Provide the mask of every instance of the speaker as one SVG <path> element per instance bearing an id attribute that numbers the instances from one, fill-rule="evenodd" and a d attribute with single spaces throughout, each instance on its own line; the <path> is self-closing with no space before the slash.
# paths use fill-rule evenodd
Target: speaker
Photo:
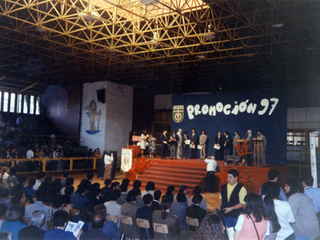
<path id="1" fill-rule="evenodd" d="M 98 102 L 105 103 L 105 89 L 101 89 L 97 90 L 97 96 Z"/>

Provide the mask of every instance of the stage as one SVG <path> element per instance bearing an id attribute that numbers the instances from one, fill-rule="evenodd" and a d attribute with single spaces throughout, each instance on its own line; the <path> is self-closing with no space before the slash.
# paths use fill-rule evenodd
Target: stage
<path id="1" fill-rule="evenodd" d="M 145 185 L 148 181 L 154 181 L 157 189 L 165 191 L 167 186 L 173 185 L 177 188 L 183 184 L 187 185 L 190 189 L 189 194 L 191 194 L 194 186 L 198 185 L 202 187 L 204 193 L 206 190 L 206 163 L 201 159 L 191 159 L 183 160 L 166 158 L 168 159 L 152 158 L 135 158 L 133 162 L 147 162 L 150 166 L 141 174 L 136 175 L 135 173 L 128 172 L 124 176 L 132 180 L 138 178 L 142 183 L 142 189 L 144 189 Z M 220 193 L 221 185 L 227 183 L 227 171 L 233 168 L 236 169 L 239 173 L 238 181 L 244 185 L 248 192 L 253 192 L 258 194 L 261 184 L 268 181 L 268 171 L 273 169 L 279 172 L 279 178 L 278 182 L 281 187 L 283 187 L 286 180 L 290 178 L 290 167 L 282 166 L 278 166 L 256 167 L 229 165 L 224 165 L 224 161 L 217 161 L 218 165 L 216 171 L 215 191 Z"/>

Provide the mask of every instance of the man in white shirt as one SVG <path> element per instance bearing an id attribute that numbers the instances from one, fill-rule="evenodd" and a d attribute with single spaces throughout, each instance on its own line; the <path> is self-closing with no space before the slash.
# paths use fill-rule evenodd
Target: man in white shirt
<path id="1" fill-rule="evenodd" d="M 217 165 L 217 163 L 214 156 L 209 156 L 208 158 L 204 160 L 207 164 L 207 191 L 211 193 L 215 192 L 214 191 L 214 183 L 215 173 Z"/>
<path id="2" fill-rule="evenodd" d="M 104 180 L 109 179 L 111 179 L 112 166 L 114 158 L 113 157 L 113 153 L 112 153 L 109 151 L 105 151 L 104 158 L 105 173 L 104 174 Z"/>
<path id="3" fill-rule="evenodd" d="M 29 159 L 33 158 L 34 157 L 34 153 L 31 146 L 30 148 L 29 146 L 29 149 L 26 154 L 26 158 Z"/>
<path id="4" fill-rule="evenodd" d="M 107 210 L 107 214 L 110 215 L 112 215 L 116 218 L 112 219 L 120 228 L 121 207 L 121 205 L 117 203 L 121 195 L 121 191 L 118 189 L 113 189 L 111 193 L 110 201 L 104 203 L 105 206 Z"/>
<path id="5" fill-rule="evenodd" d="M 38 190 L 38 189 L 40 186 L 43 180 L 44 180 L 45 174 L 44 172 L 38 172 L 36 176 L 36 181 L 33 187 L 33 188 L 35 191 Z"/>

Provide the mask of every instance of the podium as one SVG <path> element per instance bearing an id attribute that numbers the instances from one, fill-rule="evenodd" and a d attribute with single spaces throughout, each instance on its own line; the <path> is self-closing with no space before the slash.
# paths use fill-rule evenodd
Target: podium
<path id="1" fill-rule="evenodd" d="M 265 157 L 264 154 L 265 149 L 264 148 L 264 141 L 260 138 L 253 138 L 254 146 L 254 153 L 255 151 L 254 158 L 254 165 L 257 166 L 263 166 L 264 160 L 265 160 L 264 157 Z"/>

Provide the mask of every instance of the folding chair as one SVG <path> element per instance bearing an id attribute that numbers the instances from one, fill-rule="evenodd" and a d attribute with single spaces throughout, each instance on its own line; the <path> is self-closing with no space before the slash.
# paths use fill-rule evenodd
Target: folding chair
<path id="1" fill-rule="evenodd" d="M 166 234 L 168 234 L 169 233 L 168 228 L 169 227 L 165 224 L 153 223 L 155 234 L 156 232 L 156 240 L 157 238 L 157 234 L 160 233 L 160 234 L 164 234 L 165 239 L 167 240 L 167 238 Z"/>
<path id="2" fill-rule="evenodd" d="M 137 218 L 136 221 L 138 228 L 138 235 L 140 239 L 140 228 L 144 228 L 147 234 L 148 240 L 150 240 L 150 238 L 148 230 L 150 228 L 150 224 L 148 220 L 144 219 Z"/>
<path id="3" fill-rule="evenodd" d="M 129 240 L 130 239 L 131 239 L 133 232 L 132 228 L 133 222 L 133 221 L 132 217 L 127 216 L 123 215 L 121 215 L 121 224 L 128 225 L 130 232 Z M 122 240 L 125 234 L 124 232 L 121 237 L 121 240 Z"/>
<path id="4" fill-rule="evenodd" d="M 190 225 L 195 227 L 197 232 L 197 227 L 199 227 L 199 220 L 196 218 L 192 218 L 187 216 L 186 218 L 186 222 L 188 226 L 187 230 L 188 229 L 189 232 L 189 227 Z"/>

